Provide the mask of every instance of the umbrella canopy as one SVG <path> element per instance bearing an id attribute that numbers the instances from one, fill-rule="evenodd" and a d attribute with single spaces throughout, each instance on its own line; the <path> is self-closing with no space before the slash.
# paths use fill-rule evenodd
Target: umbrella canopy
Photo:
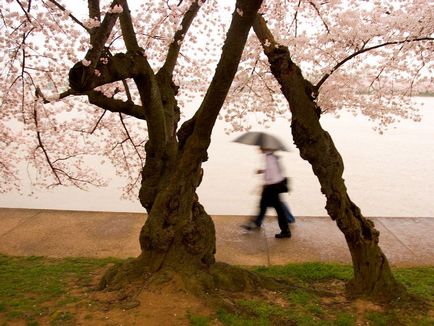
<path id="1" fill-rule="evenodd" d="M 242 135 L 236 138 L 234 142 L 250 145 L 255 145 L 264 148 L 272 150 L 276 150 L 289 151 L 286 147 L 280 140 L 273 136 L 269 134 L 262 132 L 247 132 Z"/>

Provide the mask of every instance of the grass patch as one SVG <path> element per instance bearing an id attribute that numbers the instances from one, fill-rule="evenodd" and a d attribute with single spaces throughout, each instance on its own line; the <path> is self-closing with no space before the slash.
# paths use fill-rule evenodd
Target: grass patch
<path id="1" fill-rule="evenodd" d="M 283 266 L 259 267 L 252 268 L 252 270 L 263 275 L 289 280 L 294 285 L 294 289 L 287 293 L 277 293 L 270 299 L 268 294 L 262 301 L 257 299 L 251 301 L 239 300 L 236 304 L 239 309 L 236 313 L 220 311 L 218 316 L 223 325 L 337 325 L 344 326 L 365 324 L 370 325 L 434 325 L 433 311 L 434 295 L 434 267 L 414 268 L 400 268 L 394 269 L 394 274 L 398 280 L 405 284 L 410 294 L 414 296 L 414 300 L 397 301 L 384 306 L 362 301 L 357 304 L 350 298 L 346 297 L 345 282 L 351 279 L 353 274 L 352 266 L 336 264 L 306 263 L 304 264 L 290 264 Z"/>
<path id="2" fill-rule="evenodd" d="M 79 258 L 49 259 L 41 257 L 11 257 L 0 254 L 0 312 L 4 314 L 7 320 L 14 319 L 24 319 L 29 323 L 35 323 L 34 318 L 48 315 L 49 311 L 46 307 L 47 304 L 51 305 L 55 301 L 55 306 L 59 308 L 70 303 L 80 300 L 70 293 L 70 283 L 73 282 L 75 286 L 86 287 L 89 283 L 91 279 L 91 272 L 110 263 L 116 262 L 116 259 L 89 259 Z M 57 315 L 52 319 L 55 324 L 58 319 L 66 321 L 70 316 L 68 313 Z"/>
<path id="3" fill-rule="evenodd" d="M 369 325 L 434 325 L 434 267 L 420 268 L 397 268 L 393 270 L 395 276 L 404 283 L 414 299 L 398 300 L 383 306 L 366 300 L 353 300 L 345 295 L 345 282 L 352 277 L 352 266 L 333 264 L 307 263 L 278 266 L 252 268 L 257 273 L 291 281 L 292 289 L 286 292 L 257 291 L 253 293 L 228 293 L 232 308 L 214 307 L 215 314 L 209 315 L 209 311 L 191 313 L 186 311 L 185 315 L 191 326 L 201 326 L 214 325 L 216 318 L 220 324 L 229 326 L 318 325 L 332 326 Z M 16 324 L 31 325 L 75 325 L 78 321 L 76 313 L 78 308 L 81 313 L 81 321 L 85 320 L 91 323 L 96 320 L 104 319 L 109 310 L 106 306 L 102 307 L 84 295 L 91 290 L 92 279 L 108 264 L 121 262 L 116 259 L 86 259 L 82 258 L 50 259 L 38 257 L 11 257 L 0 255 L 0 325 Z M 124 312 L 131 317 L 144 305 Z M 108 324 L 123 324 L 125 320 L 107 320 Z M 138 325 L 143 320 L 137 320 Z M 118 318 L 123 318 L 121 313 Z"/>
<path id="4" fill-rule="evenodd" d="M 301 281 L 308 282 L 323 281 L 329 279 L 336 279 L 345 281 L 350 280 L 353 274 L 352 267 L 347 265 L 317 263 L 306 263 L 304 264 L 290 264 L 282 266 L 260 267 L 254 268 L 253 270 L 261 274 L 273 277 L 286 278 L 290 278 Z"/>
<path id="5" fill-rule="evenodd" d="M 425 267 L 421 268 L 406 268 L 398 269 L 394 270 L 394 274 L 396 278 L 406 286 L 410 293 L 423 298 L 429 301 L 434 302 L 434 267 Z"/>
<path id="6" fill-rule="evenodd" d="M 205 326 L 209 325 L 210 321 L 209 317 L 205 316 L 192 315 L 191 313 L 187 313 L 189 314 L 187 315 L 190 323 L 190 326 Z"/>

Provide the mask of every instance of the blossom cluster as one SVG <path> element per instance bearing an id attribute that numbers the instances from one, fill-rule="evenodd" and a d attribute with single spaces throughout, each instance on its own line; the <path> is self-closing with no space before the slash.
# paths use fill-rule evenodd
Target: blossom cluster
<path id="1" fill-rule="evenodd" d="M 86 157 L 106 156 L 118 173 L 127 179 L 127 193 L 133 194 L 139 184 L 139 172 L 145 157 L 143 145 L 147 138 L 146 124 L 122 113 L 111 113 L 90 103 L 84 95 L 71 92 L 68 77 L 71 68 L 78 62 L 95 68 L 92 78 L 101 77 L 101 64 L 108 65 L 110 56 L 127 52 L 123 32 L 118 20 L 108 34 L 101 57 L 89 60 L 88 51 L 99 44 L 91 41 L 104 18 L 118 18 L 107 14 L 123 14 L 122 5 L 111 6 L 103 1 L 98 15 L 84 18 L 83 1 L 69 2 L 64 11 L 51 1 L 18 1 L 7 0 L 0 3 L 2 26 L 0 30 L 0 56 L 3 60 L 0 75 L 0 176 L 3 181 L 0 191 L 4 191 L 8 185 L 18 185 L 16 163 L 20 152 L 32 168 L 34 183 L 41 186 L 64 184 L 82 187 L 105 184 L 91 164 L 86 164 Z M 305 78 L 315 85 L 321 82 L 317 103 L 324 112 L 338 114 L 341 109 L 366 115 L 382 128 L 403 118 L 419 119 L 407 98 L 421 91 L 434 92 L 434 53 L 433 49 L 434 21 L 429 0 L 407 1 L 375 1 L 339 0 L 283 1 L 265 1 L 260 11 L 274 37 L 263 44 L 268 47 L 274 44 L 288 47 L 293 61 L 299 65 Z M 232 13 L 241 16 L 245 14 L 240 8 L 223 6 L 219 0 L 185 0 L 181 1 L 129 1 L 135 37 L 146 61 L 156 73 L 164 64 L 170 49 L 176 44 L 179 53 L 173 73 L 173 81 L 178 87 L 177 104 L 182 111 L 196 107 L 207 91 L 217 65 Z M 226 121 L 228 131 L 249 130 L 252 115 L 262 126 L 271 126 L 276 119 L 291 119 L 287 101 L 281 94 L 280 87 L 273 77 L 261 44 L 252 30 L 247 43 L 238 70 L 219 118 Z M 128 101 L 141 105 L 138 89 L 131 78 L 95 88 L 108 99 Z M 175 33 L 184 29 L 183 19 L 193 3 L 199 4 L 200 8 L 189 29 L 175 40 Z M 12 140 L 21 145 L 19 151 Z"/>

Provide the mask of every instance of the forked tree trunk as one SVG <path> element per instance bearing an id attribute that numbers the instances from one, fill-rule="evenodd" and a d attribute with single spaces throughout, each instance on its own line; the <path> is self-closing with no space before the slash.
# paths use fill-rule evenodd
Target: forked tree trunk
<path id="1" fill-rule="evenodd" d="M 202 162 L 206 161 L 212 130 L 235 75 L 250 29 L 263 0 L 237 0 L 230 24 L 215 73 L 201 104 L 194 116 L 178 129 L 180 113 L 176 99 L 178 88 L 173 81 L 173 74 L 184 38 L 205 0 L 191 1 L 169 46 L 163 66 L 156 75 L 138 42 L 127 0 L 121 3 L 123 9 L 119 16 L 119 20 L 127 52 L 108 56 L 100 60 L 106 51 L 104 47 L 117 20 L 118 14 L 106 15 L 100 27 L 91 34 L 92 45 L 85 57 L 91 64 L 86 66 L 80 61 L 70 69 L 69 79 L 72 90 L 77 94 L 87 95 L 90 102 L 106 110 L 128 115 L 146 121 L 149 139 L 145 146 L 146 162 L 142 172 L 142 181 L 139 197 L 141 203 L 149 215 L 140 233 L 141 255 L 109 270 L 100 282 L 100 288 L 127 288 L 133 292 L 140 291 L 145 280 L 149 286 L 155 280 L 158 284 L 180 276 L 185 286 L 198 289 L 211 288 L 218 284 L 238 290 L 263 282 L 263 278 L 247 271 L 234 268 L 224 264 L 215 264 L 214 256 L 216 247 L 214 223 L 199 203 L 196 191 L 202 179 Z M 109 97 L 95 89 L 99 86 L 112 83 L 123 80 L 128 101 Z M 126 80 L 133 80 L 140 96 L 141 105 L 133 103 Z M 89 17 L 94 17 L 99 8 L 95 2 L 96 8 L 90 6 Z M 101 74 L 96 77 L 95 68 Z"/>
<path id="2" fill-rule="evenodd" d="M 201 182 L 202 174 L 201 162 L 205 159 L 206 151 L 201 160 L 182 153 L 165 154 L 163 158 L 157 158 L 159 162 L 172 162 L 159 171 L 155 169 L 156 164 L 148 158 L 142 174 L 143 180 L 139 198 L 148 212 L 148 218 L 140 233 L 141 259 L 146 266 L 146 271 L 152 273 L 165 268 L 169 268 L 187 272 L 208 267 L 214 262 L 215 244 L 215 235 L 214 224 L 199 202 L 195 191 Z M 156 183 L 151 182 L 155 179 L 158 179 Z"/>
<path id="3" fill-rule="evenodd" d="M 330 217 L 336 221 L 338 227 L 344 234 L 351 254 L 354 271 L 354 277 L 348 286 L 354 294 L 362 294 L 383 297 L 392 297 L 400 295 L 403 289 L 402 285 L 397 282 L 393 276 L 387 259 L 379 246 L 379 233 L 375 228 L 372 221 L 363 217 L 360 210 L 350 199 L 342 176 L 344 168 L 342 159 L 334 144 L 330 135 L 321 126 L 319 121 L 320 109 L 316 105 L 313 98 L 314 88 L 303 76 L 299 67 L 292 62 L 288 48 L 277 44 L 268 29 L 262 17 L 258 16 L 254 25 L 255 31 L 263 46 L 271 67 L 271 71 L 279 83 L 283 94 L 288 101 L 292 115 L 291 128 L 294 142 L 300 151 L 300 156 L 309 162 L 321 185 L 321 191 L 327 197 L 326 209 Z"/>
<path id="4" fill-rule="evenodd" d="M 184 278 L 183 282 L 195 285 L 203 281 L 209 285 L 215 281 L 216 275 L 206 274 L 214 268 L 216 243 L 214 225 L 210 217 L 199 203 L 196 192 L 202 178 L 202 162 L 206 161 L 212 130 L 238 67 L 242 52 L 257 11 L 261 4 L 261 0 L 238 0 L 219 63 L 216 68 L 215 74 L 201 105 L 195 115 L 183 125 L 176 134 L 179 117 L 179 109 L 175 98 L 177 89 L 172 80 L 173 62 L 169 60 L 154 77 L 148 68 L 148 73 L 135 77 L 143 105 L 146 109 L 149 134 L 149 140 L 145 147 L 147 156 L 145 165 L 142 172 L 142 184 L 139 196 L 141 202 L 148 212 L 148 218 L 140 233 L 141 255 L 106 278 L 103 282 L 118 284 L 124 279 L 134 277 L 141 279 L 148 277 L 159 281 L 172 272 Z M 176 41 L 169 51 L 168 59 L 176 55 Z"/>
<path id="5" fill-rule="evenodd" d="M 146 145 L 146 161 L 142 173 L 142 182 L 139 197 L 141 203 L 148 213 L 148 218 L 140 233 L 140 246 L 142 252 L 139 259 L 146 265 L 146 269 L 150 274 L 168 266 L 179 268 L 186 266 L 194 269 L 214 262 L 215 242 L 215 235 L 214 226 L 211 219 L 199 203 L 195 191 L 201 181 L 202 172 L 201 163 L 206 159 L 206 146 L 200 157 L 193 158 L 185 153 L 185 143 L 192 133 L 193 129 L 180 134 L 178 139 L 176 132 L 180 116 L 180 112 L 175 97 L 178 89 L 173 83 L 171 77 L 163 67 L 156 76 L 159 92 L 163 108 L 165 125 L 164 134 L 156 134 L 159 140 L 166 139 L 163 147 L 154 146 L 151 139 Z"/>

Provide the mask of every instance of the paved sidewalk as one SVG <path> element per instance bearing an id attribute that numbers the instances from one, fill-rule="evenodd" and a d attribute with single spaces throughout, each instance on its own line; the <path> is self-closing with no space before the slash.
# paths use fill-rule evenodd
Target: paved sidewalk
<path id="1" fill-rule="evenodd" d="M 147 215 L 134 213 L 71 211 L 0 208 L 0 253 L 24 256 L 31 255 L 57 257 L 73 256 L 102 257 L 110 256 L 123 258 L 137 256 L 140 252 L 138 240 L 139 231 Z M 290 226 L 293 234 L 292 239 L 275 239 L 274 235 L 278 230 L 276 217 L 267 217 L 262 230 L 249 232 L 238 226 L 248 220 L 248 216 L 212 216 L 216 227 L 217 247 L 216 260 L 239 265 L 272 265 L 293 262 L 332 262 L 351 263 L 350 255 L 343 235 L 329 217 L 298 217 L 296 223 Z M 374 217 L 372 219 L 380 233 L 380 246 L 393 266 L 434 266 L 434 218 Z"/>

